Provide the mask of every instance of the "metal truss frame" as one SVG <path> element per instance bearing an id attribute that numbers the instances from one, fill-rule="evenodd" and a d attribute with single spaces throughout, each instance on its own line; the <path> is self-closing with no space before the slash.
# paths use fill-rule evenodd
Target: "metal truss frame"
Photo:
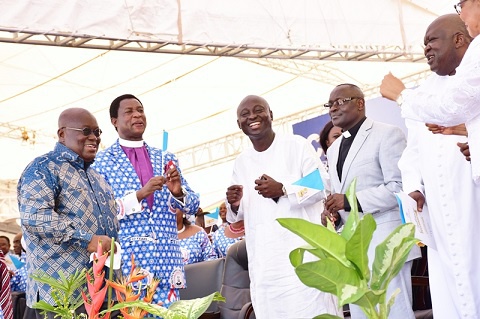
<path id="1" fill-rule="evenodd" d="M 406 49 L 398 46 L 347 45 L 330 47 L 316 47 L 300 48 L 296 47 L 288 48 L 273 48 L 253 46 L 244 44 L 183 43 L 179 43 L 167 41 L 154 41 L 117 39 L 74 35 L 51 32 L 42 33 L 32 31 L 0 28 L 0 42 L 69 47 L 142 52 L 215 56 L 246 58 L 263 58 L 309 60 L 351 61 L 416 62 L 424 60 L 424 52 L 421 46 Z"/>
<path id="2" fill-rule="evenodd" d="M 7 29 L 0 29 L 0 42 L 25 44 L 126 51 L 175 54 L 232 57 L 240 58 L 288 73 L 333 85 L 346 75 L 333 68 L 316 63 L 316 61 L 362 61 L 385 62 L 424 62 L 424 52 L 421 46 L 411 48 L 407 50 L 398 46 L 373 46 L 345 45 L 340 47 L 282 48 L 269 48 L 244 45 L 233 45 L 201 43 L 185 43 L 181 44 L 167 41 L 147 41 L 115 39 L 85 36 L 75 36 L 52 32 L 43 33 L 23 30 Z M 182 164 L 184 174 L 232 160 L 250 143 L 242 132 L 233 134 L 191 147 L 176 153 Z M 291 124 L 325 113 L 324 108 L 318 105 L 275 121 L 273 126 L 286 130 L 291 130 Z M 19 139 L 32 143 L 35 139 L 35 132 L 30 129 L 5 123 L 0 123 L 0 137 Z M 16 202 L 16 192 L 11 188 L 5 189 L 1 186 L 0 209 L 12 212 L 17 211 Z M 405 84 L 417 84 L 430 72 L 426 70 L 403 78 Z M 378 95 L 378 87 L 363 87 L 366 98 Z"/>

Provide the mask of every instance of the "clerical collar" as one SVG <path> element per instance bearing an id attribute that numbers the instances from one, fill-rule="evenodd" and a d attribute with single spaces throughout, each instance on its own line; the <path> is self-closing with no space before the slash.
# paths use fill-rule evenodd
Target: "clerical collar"
<path id="1" fill-rule="evenodd" d="M 343 137 L 346 138 L 350 138 L 351 136 L 355 137 L 357 134 L 361 126 L 364 122 L 366 119 L 366 117 L 365 117 L 361 120 L 351 128 L 349 130 L 343 131 L 342 132 Z"/>
<path id="2" fill-rule="evenodd" d="M 144 142 L 143 140 L 139 141 L 135 141 L 127 140 L 120 138 L 119 139 L 119 143 L 121 146 L 133 148 L 137 148 L 142 147 L 144 146 Z"/>

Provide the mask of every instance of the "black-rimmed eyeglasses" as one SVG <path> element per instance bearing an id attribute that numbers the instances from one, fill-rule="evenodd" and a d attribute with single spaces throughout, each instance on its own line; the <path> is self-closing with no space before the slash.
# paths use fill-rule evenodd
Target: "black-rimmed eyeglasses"
<path id="1" fill-rule="evenodd" d="M 100 137 L 101 133 L 102 135 L 102 130 L 99 128 L 95 129 L 91 130 L 93 129 L 87 127 L 83 128 L 62 127 L 61 127 L 61 129 L 68 129 L 72 130 L 81 131 L 84 136 L 88 136 L 93 133 L 95 137 Z"/>
<path id="2" fill-rule="evenodd" d="M 341 106 L 347 102 L 351 101 L 355 99 L 362 99 L 359 97 L 350 97 L 346 98 L 340 98 L 335 100 L 331 102 L 325 103 L 323 107 L 330 108 L 334 106 Z"/>
<path id="3" fill-rule="evenodd" d="M 463 4 L 468 0 L 463 0 L 454 5 L 454 7 L 458 15 L 459 13 L 459 16 L 462 10 L 462 8 Z"/>

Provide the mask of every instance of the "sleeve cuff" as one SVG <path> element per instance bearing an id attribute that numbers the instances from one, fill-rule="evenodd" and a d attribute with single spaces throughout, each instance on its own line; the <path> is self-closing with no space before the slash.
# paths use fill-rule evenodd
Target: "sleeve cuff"
<path id="1" fill-rule="evenodd" d="M 141 202 L 138 201 L 135 190 L 122 198 L 116 200 L 118 206 L 117 211 L 117 219 L 119 220 L 123 219 L 127 215 L 138 213 L 142 211 L 142 207 Z"/>

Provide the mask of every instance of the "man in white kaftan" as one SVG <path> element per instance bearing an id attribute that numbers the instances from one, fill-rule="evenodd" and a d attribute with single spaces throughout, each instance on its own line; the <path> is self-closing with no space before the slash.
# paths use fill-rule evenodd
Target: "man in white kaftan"
<path id="1" fill-rule="evenodd" d="M 457 143 L 464 143 L 467 138 L 463 136 L 434 134 L 428 130 L 424 123 L 406 118 L 405 122 L 408 129 L 408 139 L 407 146 L 399 162 L 402 174 L 403 190 L 414 198 L 420 196 L 420 207 L 424 199 L 429 210 L 433 233 L 437 249 L 428 247 L 428 263 L 433 314 L 436 319 L 462 318 L 477 318 L 480 307 L 480 292 L 476 286 L 480 276 L 480 256 L 475 245 L 475 233 L 480 222 L 480 216 L 476 211 L 480 204 L 480 186 L 476 185 L 471 178 L 470 164 L 458 150 Z M 455 74 L 455 69 L 459 64 L 470 42 L 465 26 L 456 14 L 438 17 L 428 28 L 425 36 L 426 56 L 433 56 L 429 60 L 430 67 L 434 73 L 416 90 L 420 94 L 431 92 L 442 92 L 447 84 L 450 75 Z M 402 105 L 409 109 L 408 101 Z"/>
<path id="2" fill-rule="evenodd" d="M 458 151 L 457 142 L 466 142 L 466 137 L 451 135 L 432 134 L 423 123 L 406 119 L 406 125 L 408 129 L 408 142 L 399 164 L 402 174 L 403 189 L 407 194 L 418 190 L 424 194 L 429 211 L 437 250 L 428 248 L 428 263 L 430 290 L 432 298 L 432 306 L 435 318 L 478 318 L 477 314 L 480 309 L 480 292 L 477 285 L 480 275 L 480 255 L 475 244 L 475 235 L 480 225 L 480 214 L 476 213 L 480 205 L 480 186 L 475 184 L 471 178 L 470 163 L 465 160 L 462 154 Z M 428 89 L 432 87 L 441 91 L 445 78 L 433 74 L 419 89 Z"/>
<path id="3" fill-rule="evenodd" d="M 247 96 L 241 103 L 237 111 L 239 126 L 252 141 L 254 147 L 244 150 L 235 161 L 232 183 L 227 192 L 228 210 L 227 219 L 231 222 L 244 219 L 251 288 L 251 296 L 256 318 L 261 319 L 277 318 L 288 319 L 312 318 L 323 313 L 343 315 L 338 309 L 335 297 L 304 285 L 297 277 L 289 260 L 289 254 L 292 250 L 306 244 L 301 238 L 281 226 L 275 219 L 287 217 L 301 218 L 319 224 L 323 205 L 321 201 L 324 197 L 323 191 L 299 204 L 291 187 L 292 183 L 319 168 L 323 178 L 329 178 L 312 146 L 307 140 L 299 136 L 280 136 L 275 134 L 271 128 L 272 114 L 266 101 L 259 96 Z"/>

